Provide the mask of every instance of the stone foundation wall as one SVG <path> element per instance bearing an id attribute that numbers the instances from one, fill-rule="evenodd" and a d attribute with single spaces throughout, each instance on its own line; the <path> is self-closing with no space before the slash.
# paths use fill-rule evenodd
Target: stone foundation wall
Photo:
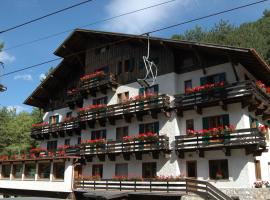
<path id="1" fill-rule="evenodd" d="M 231 197 L 234 196 L 238 196 L 240 200 L 270 200 L 270 188 L 231 188 L 229 189 L 221 189 L 224 193 Z"/>

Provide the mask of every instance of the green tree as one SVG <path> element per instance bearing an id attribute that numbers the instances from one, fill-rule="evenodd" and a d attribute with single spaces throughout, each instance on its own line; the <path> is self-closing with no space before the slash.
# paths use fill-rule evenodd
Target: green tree
<path id="1" fill-rule="evenodd" d="M 209 30 L 203 30 L 201 26 L 196 26 L 192 29 L 187 31 L 183 34 L 172 35 L 172 39 L 178 39 L 191 41 L 211 43 L 234 46 L 239 47 L 253 48 L 257 50 L 268 63 L 270 63 L 270 30 L 269 26 L 270 22 L 270 10 L 265 10 L 262 17 L 256 21 L 242 24 L 237 27 L 231 24 L 227 21 L 222 20 L 217 24 Z"/>

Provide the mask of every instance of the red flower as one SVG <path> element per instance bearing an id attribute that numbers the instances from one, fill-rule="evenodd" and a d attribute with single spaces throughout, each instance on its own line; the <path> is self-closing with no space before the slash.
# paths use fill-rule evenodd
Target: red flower
<path id="1" fill-rule="evenodd" d="M 95 78 L 100 77 L 105 75 L 106 74 L 102 71 L 98 71 L 93 73 L 85 75 L 79 79 L 82 81 L 85 81 L 86 80 Z"/>
<path id="2" fill-rule="evenodd" d="M 106 105 L 104 104 L 100 104 L 96 105 L 91 105 L 81 108 L 78 109 L 79 112 L 92 111 L 97 109 L 98 110 L 99 109 L 106 108 Z"/>
<path id="3" fill-rule="evenodd" d="M 32 127 L 41 127 L 46 126 L 50 123 L 46 122 L 40 122 L 42 123 L 32 124 Z"/>

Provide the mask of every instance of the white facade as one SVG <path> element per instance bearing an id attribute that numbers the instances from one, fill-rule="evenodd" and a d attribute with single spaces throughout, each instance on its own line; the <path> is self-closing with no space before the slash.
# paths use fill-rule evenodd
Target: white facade
<path id="1" fill-rule="evenodd" d="M 113 141 L 116 139 L 116 127 L 128 126 L 128 134 L 131 136 L 139 134 L 139 124 L 159 121 L 159 135 L 167 135 L 169 139 L 171 154 L 169 155 L 160 154 L 159 159 L 153 159 L 151 155 L 143 155 L 142 160 L 136 160 L 134 154 L 129 161 L 124 160 L 122 155 L 116 157 L 116 161 L 110 161 L 107 157 L 103 163 L 96 156 L 92 162 L 87 162 L 83 167 L 82 176 L 92 176 L 92 165 L 97 164 L 103 164 L 103 178 L 107 179 L 112 178 L 115 174 L 115 164 L 124 163 L 128 163 L 128 174 L 132 176 L 142 176 L 142 163 L 147 162 L 157 162 L 157 175 L 171 176 L 186 175 L 186 161 L 197 160 L 197 175 L 198 179 L 209 181 L 218 187 L 223 188 L 248 188 L 253 187 L 254 180 L 256 182 L 254 160 L 261 160 L 261 170 L 262 180 L 270 180 L 269 167 L 269 153 L 262 153 L 262 156 L 256 157 L 250 154 L 247 156 L 244 149 L 236 149 L 231 151 L 231 156 L 226 156 L 222 150 L 218 150 L 206 151 L 204 158 L 200 157 L 196 152 L 185 153 L 185 158 L 181 159 L 177 156 L 174 150 L 175 136 L 186 134 L 186 119 L 194 119 L 194 130 L 202 129 L 202 117 L 229 114 L 230 124 L 236 125 L 236 129 L 250 128 L 249 116 L 255 116 L 255 114 L 249 112 L 247 108 L 242 108 L 240 103 L 228 104 L 227 111 L 222 110 L 220 106 L 211 107 L 203 109 L 201 115 L 192 110 L 183 112 L 183 117 L 178 116 L 173 111 L 171 117 L 167 117 L 162 113 L 158 114 L 158 119 L 152 119 L 151 116 L 144 116 L 142 122 L 137 120 L 136 117 L 132 118 L 132 122 L 128 123 L 123 119 L 116 121 L 116 125 L 111 125 L 107 122 L 106 127 L 101 127 L 97 124 L 93 130 L 87 126 L 86 130 L 81 130 L 81 136 L 74 135 L 70 137 L 58 138 L 58 146 L 64 145 L 65 139 L 70 138 L 70 145 L 76 145 L 80 136 L 83 141 L 91 138 L 91 131 L 107 129 L 106 140 Z M 236 82 L 236 78 L 231 63 L 224 64 L 206 68 L 206 75 L 204 75 L 202 70 L 198 70 L 181 74 L 171 73 L 157 77 L 157 82 L 159 85 L 159 94 L 166 94 L 170 96 L 171 106 L 173 106 L 174 95 L 184 93 L 184 82 L 187 80 L 192 80 L 193 87 L 200 85 L 200 77 L 226 72 L 226 82 L 231 83 Z M 0 184 L 6 187 L 14 187 L 14 182 L 18 183 L 15 187 L 27 189 L 41 188 L 45 190 L 70 191 L 73 174 L 73 168 L 72 163 L 68 163 L 65 172 L 65 180 L 62 182 L 57 182 L 51 181 L 47 182 L 39 181 L 27 181 L 24 185 L 22 181 L 17 181 L 1 180 Z M 228 165 L 229 179 L 225 180 L 210 180 L 209 175 L 209 160 L 217 160 L 220 159 L 228 159 Z M 140 86 L 137 82 L 125 85 L 120 85 L 115 92 L 109 90 L 107 94 L 108 100 L 108 105 L 117 104 L 117 94 L 125 92 L 129 92 L 129 98 L 138 95 Z M 65 108 L 49 112 L 44 115 L 44 121 L 48 121 L 50 116 L 56 115 L 60 115 L 60 121 L 64 118 L 67 112 L 72 112 L 73 117 L 77 117 L 77 111 Z M 237 64 L 236 71 L 239 77 L 239 81 L 245 80 L 245 75 L 254 80 L 254 77 L 245 70 L 243 66 Z M 92 104 L 94 97 L 90 97 L 84 101 L 84 106 Z M 46 148 L 48 140 L 41 141 L 41 146 Z M 97 99 L 106 95 L 101 93 L 97 93 Z M 259 117 L 259 121 L 263 123 Z M 57 140 L 53 138 L 49 140 Z"/>

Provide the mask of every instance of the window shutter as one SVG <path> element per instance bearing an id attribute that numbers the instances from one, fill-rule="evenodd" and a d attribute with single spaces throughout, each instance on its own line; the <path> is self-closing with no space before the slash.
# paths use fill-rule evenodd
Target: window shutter
<path id="1" fill-rule="evenodd" d="M 158 94 L 159 90 L 159 85 L 157 84 L 153 86 L 154 88 L 154 93 L 157 94 Z"/>
<path id="2" fill-rule="evenodd" d="M 223 126 L 228 125 L 229 125 L 229 116 L 230 115 L 226 114 L 222 116 L 223 122 Z"/>
<path id="3" fill-rule="evenodd" d="M 56 123 L 59 123 L 59 115 L 54 116 L 56 117 Z"/>
<path id="4" fill-rule="evenodd" d="M 107 95 L 105 98 L 104 96 L 104 104 L 107 104 L 108 100 L 108 99 Z"/>
<path id="5" fill-rule="evenodd" d="M 207 77 L 201 77 L 200 80 L 200 84 L 203 85 L 207 84 Z"/>
<path id="6" fill-rule="evenodd" d="M 220 82 L 225 82 L 226 80 L 226 73 L 221 73 L 220 76 Z"/>
<path id="7" fill-rule="evenodd" d="M 145 129 L 145 128 L 144 124 L 140 124 L 139 127 L 139 133 L 144 133 Z"/>
<path id="8" fill-rule="evenodd" d="M 159 122 L 155 122 L 154 125 L 154 132 L 158 134 L 159 134 Z"/>
<path id="9" fill-rule="evenodd" d="M 209 129 L 209 127 L 208 118 L 206 117 L 202 119 L 203 121 L 203 129 Z"/>
<path id="10" fill-rule="evenodd" d="M 144 95 L 145 88 L 139 88 L 139 95 Z"/>
<path id="11" fill-rule="evenodd" d="M 102 138 L 105 139 L 106 139 L 106 130 L 102 130 Z"/>
<path id="12" fill-rule="evenodd" d="M 91 140 L 97 139 L 96 138 L 96 131 L 92 131 L 91 134 Z"/>

